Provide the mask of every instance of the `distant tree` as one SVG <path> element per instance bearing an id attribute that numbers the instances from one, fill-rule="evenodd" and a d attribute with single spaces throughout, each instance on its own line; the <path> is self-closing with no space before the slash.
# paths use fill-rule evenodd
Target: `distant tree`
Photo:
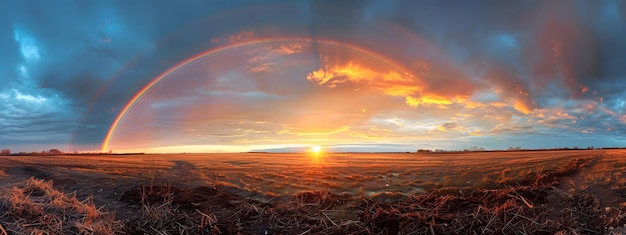
<path id="1" fill-rule="evenodd" d="M 11 154 L 11 150 L 9 149 L 2 149 L 0 152 L 1 155 L 9 155 Z"/>
<path id="2" fill-rule="evenodd" d="M 50 154 L 54 155 L 58 155 L 63 154 L 63 152 L 57 149 L 51 149 L 47 152 Z"/>
<path id="3" fill-rule="evenodd" d="M 476 146 L 472 146 L 468 149 L 463 150 L 466 151 L 485 151 L 485 148 L 483 147 Z"/>

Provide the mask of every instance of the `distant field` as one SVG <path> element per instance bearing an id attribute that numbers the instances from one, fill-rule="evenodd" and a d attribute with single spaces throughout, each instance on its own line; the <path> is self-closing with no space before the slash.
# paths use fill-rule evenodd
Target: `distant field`
<path id="1" fill-rule="evenodd" d="M 405 154 L 407 153 L 325 153 L 318 155 L 307 153 L 270 154 L 265 153 L 201 154 L 124 155 L 87 156 L 74 155 L 64 156 L 10 156 L 0 157 L 0 164 L 5 175 L 25 175 L 30 174 L 43 178 L 62 182 L 79 183 L 83 180 L 96 179 L 107 179 L 124 181 L 147 180 L 155 180 L 197 185 L 212 185 L 221 184 L 235 187 L 243 190 L 274 195 L 291 195 L 302 191 L 326 189 L 336 193 L 348 193 L 355 195 L 375 196 L 384 193 L 409 195 L 435 189 L 452 191 L 467 190 L 478 188 L 496 188 L 531 180 L 538 174 L 552 172 L 580 160 L 595 164 L 593 173 L 589 173 L 588 179 L 596 181 L 614 181 L 622 186 L 626 183 L 622 174 L 626 171 L 625 151 L 586 150 L 576 151 L 569 151 L 535 151 Z"/>

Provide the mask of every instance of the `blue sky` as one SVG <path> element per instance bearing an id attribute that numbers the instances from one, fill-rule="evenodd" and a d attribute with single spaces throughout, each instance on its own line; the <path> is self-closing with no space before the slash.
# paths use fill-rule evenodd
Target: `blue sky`
<path id="1" fill-rule="evenodd" d="M 596 1 L 193 1 L 0 1 L 0 147 L 18 151 L 38 151 L 54 148 L 70 151 L 99 150 L 113 122 L 135 94 L 158 76 L 179 63 L 200 53 L 225 48 L 219 53 L 208 53 L 203 60 L 184 66 L 175 74 L 170 74 L 129 111 L 112 137 L 110 149 L 153 151 L 240 151 L 319 145 L 371 151 L 410 151 L 420 148 L 464 149 L 474 146 L 496 149 L 518 146 L 529 148 L 626 146 L 626 40 L 626 3 L 616 0 Z"/>

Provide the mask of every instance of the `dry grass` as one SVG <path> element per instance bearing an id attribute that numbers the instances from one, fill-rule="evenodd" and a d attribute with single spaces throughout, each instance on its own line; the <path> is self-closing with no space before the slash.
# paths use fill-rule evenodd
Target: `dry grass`
<path id="1" fill-rule="evenodd" d="M 114 215 L 103 211 L 95 206 L 90 197 L 81 201 L 76 198 L 76 194 L 65 194 L 54 189 L 51 182 L 30 178 L 21 184 L 9 188 L 1 189 L 2 193 L 0 197 L 0 223 L 2 227 L 0 231 L 3 234 L 115 234 L 123 231 L 123 224 L 114 219 Z"/>
<path id="2" fill-rule="evenodd" d="M 126 232 L 132 234 L 219 234 L 220 230 L 217 227 L 217 217 L 209 212 L 187 208 L 182 209 L 176 204 L 174 195 L 180 191 L 179 189 L 170 184 L 165 184 L 161 186 L 139 186 L 141 213 L 134 217 L 128 218 Z"/>
<path id="3" fill-rule="evenodd" d="M 594 165 L 584 172 L 583 176 L 586 180 L 593 181 L 597 181 L 602 182 L 608 185 L 611 185 L 616 188 L 626 188 L 626 157 L 623 155 L 626 155 L 626 151 L 622 150 L 615 150 L 615 151 L 605 155 Z"/>
<path id="4" fill-rule="evenodd" d="M 414 196 L 403 202 L 392 204 L 381 204 L 364 199 L 365 208 L 364 213 L 365 220 L 376 232 L 386 234 L 395 234 L 399 232 L 403 234 L 536 234 L 561 232 L 566 232 L 575 234 L 597 232 L 603 230 L 598 224 L 597 214 L 602 210 L 591 195 L 582 193 L 574 195 L 561 194 L 551 183 L 543 183 L 532 186 L 519 186 L 496 190 L 477 190 L 464 195 L 457 195 L 433 193 Z M 560 210 L 564 208 L 569 210 Z"/>
<path id="5" fill-rule="evenodd" d="M 621 158 L 611 158 L 607 164 L 590 165 L 593 159 L 587 157 L 571 158 L 568 163 L 533 174 L 524 171 L 503 173 L 501 179 L 524 177 L 522 181 L 501 180 L 499 188 L 453 191 L 442 187 L 437 190 L 401 198 L 389 195 L 390 200 L 345 194 L 335 194 L 328 191 L 308 191 L 289 196 L 250 194 L 243 195 L 240 188 L 221 185 L 186 188 L 180 184 L 167 183 L 159 186 L 140 186 L 126 190 L 122 196 L 113 200 L 120 200 L 128 217 L 116 221 L 113 215 L 95 206 L 91 199 L 78 200 L 75 193 L 66 194 L 55 190 L 51 182 L 32 178 L 11 188 L 0 189 L 0 234 L 224 234 L 611 234 L 615 234 L 626 222 L 626 201 L 608 208 L 589 188 L 562 189 L 559 185 L 559 177 L 571 177 L 586 167 L 597 169 L 609 168 L 611 163 L 624 163 Z M 613 174 L 610 183 L 623 189 L 622 176 Z M 602 177 L 598 175 L 584 175 L 586 177 Z"/>
<path id="6" fill-rule="evenodd" d="M 142 192 L 141 211 L 136 217 L 122 221 L 116 220 L 113 213 L 106 212 L 94 205 L 91 197 L 84 200 L 79 200 L 74 193 L 67 194 L 53 189 L 53 182 L 31 178 L 18 185 L 8 188 L 0 188 L 0 235 L 17 234 L 118 234 L 122 233 L 141 234 L 216 234 L 220 231 L 216 228 L 217 218 L 210 213 L 197 210 L 191 213 L 184 210 L 180 210 L 173 203 L 172 192 L 159 192 L 159 196 L 164 200 L 158 203 L 153 203 L 148 200 L 148 196 L 157 193 L 153 191 Z"/>
<path id="7" fill-rule="evenodd" d="M 416 195 L 394 202 L 383 202 L 367 197 L 357 197 L 346 194 L 337 195 L 327 191 L 303 192 L 290 197 L 275 198 L 269 201 L 241 197 L 230 193 L 228 187 L 219 187 L 210 192 L 211 196 L 186 206 L 178 197 L 185 190 L 163 186 L 158 189 L 142 188 L 142 206 L 145 212 L 143 218 L 133 223 L 137 230 L 145 233 L 262 234 L 483 234 L 603 234 L 611 227 L 618 227 L 625 223 L 626 207 L 607 209 L 600 204 L 598 197 L 586 189 L 564 192 L 558 188 L 558 177 L 568 176 L 589 163 L 585 158 L 551 171 L 544 172 L 522 185 L 512 185 L 498 189 L 482 189 L 461 193 L 454 193 L 439 191 Z M 159 201 L 153 206 L 148 205 L 153 201 Z"/>

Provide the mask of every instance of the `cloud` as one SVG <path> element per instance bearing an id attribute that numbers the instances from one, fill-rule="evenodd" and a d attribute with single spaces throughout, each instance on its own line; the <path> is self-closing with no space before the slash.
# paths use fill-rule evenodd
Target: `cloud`
<path id="1" fill-rule="evenodd" d="M 431 130 L 430 133 L 436 133 L 452 131 L 457 131 L 462 132 L 466 130 L 466 127 L 463 126 L 455 122 L 447 122 L 437 126 L 438 127 L 434 130 Z"/>
<path id="2" fill-rule="evenodd" d="M 516 74 L 513 72 L 501 69 L 496 66 L 491 66 L 482 79 L 489 85 L 490 90 L 500 97 L 505 102 L 513 104 L 512 107 L 516 110 L 524 114 L 530 114 L 537 106 L 532 98 L 532 95 L 528 84 L 520 74 Z"/>
<path id="3" fill-rule="evenodd" d="M 579 20 L 575 18 L 575 6 L 570 2 L 552 2 L 538 6 L 540 14 L 542 17 L 541 22 L 537 22 L 537 35 L 534 42 L 540 54 L 534 56 L 528 55 L 527 58 L 536 62 L 532 72 L 535 84 L 542 86 L 546 86 L 549 82 L 556 81 L 567 88 L 571 96 L 575 98 L 579 97 L 588 91 L 590 88 L 579 82 L 584 80 L 580 76 L 586 76 L 597 77 L 598 70 L 597 66 L 598 62 L 597 43 L 591 35 L 590 31 L 585 28 Z"/>
<path id="4" fill-rule="evenodd" d="M 48 143 L 65 144 L 69 137 L 67 132 L 77 127 L 76 122 L 77 120 L 66 114 L 68 106 L 63 99 L 46 98 L 42 95 L 37 94 L 33 95 L 14 89 L 0 93 L 0 97 L 3 101 L 0 105 L 0 128 L 4 130 L 0 135 L 0 138 L 3 143 L 11 142 L 26 143 Z"/>
<path id="5" fill-rule="evenodd" d="M 386 95 L 401 97 L 405 100 L 406 105 L 413 107 L 424 106 L 428 107 L 433 106 L 444 108 L 454 103 L 464 103 L 477 85 L 464 76 L 455 72 L 453 68 L 444 69 L 442 65 L 428 63 L 423 61 L 415 65 L 411 71 L 392 65 L 382 66 L 370 61 L 353 61 L 343 64 L 337 64 L 335 57 L 329 58 L 322 57 L 323 62 L 326 66 L 307 74 L 307 80 L 328 88 L 346 87 L 353 90 L 362 87 L 366 87 L 374 92 L 379 92 Z"/>

